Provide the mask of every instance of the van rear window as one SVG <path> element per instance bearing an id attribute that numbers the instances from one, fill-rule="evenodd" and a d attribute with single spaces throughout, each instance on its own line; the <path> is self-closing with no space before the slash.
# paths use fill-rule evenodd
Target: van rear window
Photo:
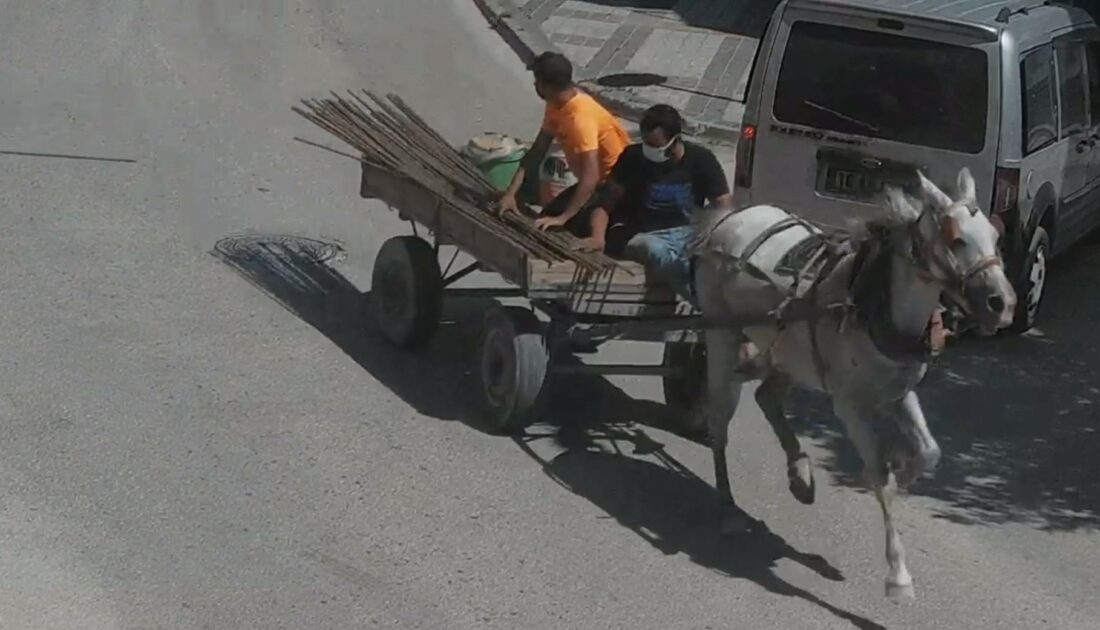
<path id="1" fill-rule="evenodd" d="M 968 153 L 980 153 L 985 145 L 988 92 L 988 63 L 986 53 L 979 49 L 847 27 L 801 21 L 793 24 L 779 73 L 773 110 L 776 120 L 819 129 Z"/>

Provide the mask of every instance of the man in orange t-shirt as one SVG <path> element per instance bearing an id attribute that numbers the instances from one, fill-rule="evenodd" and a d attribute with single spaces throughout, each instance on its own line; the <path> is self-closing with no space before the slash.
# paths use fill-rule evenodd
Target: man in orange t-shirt
<path id="1" fill-rule="evenodd" d="M 537 169 L 552 141 L 556 139 L 561 146 L 570 170 L 577 178 L 577 183 L 564 191 L 548 204 L 535 224 L 541 229 L 563 227 L 582 237 L 595 233 L 601 235 L 606 231 L 607 213 L 590 213 L 594 203 L 599 199 L 598 190 L 617 162 L 620 155 L 630 142 L 628 135 L 616 118 L 593 98 L 576 87 L 572 75 L 572 64 L 561 53 L 547 52 L 538 56 L 529 67 L 534 75 L 536 92 L 546 103 L 544 117 L 540 132 L 508 188 L 500 198 L 501 211 L 515 211 L 517 207 L 516 197 L 529 171 Z"/>

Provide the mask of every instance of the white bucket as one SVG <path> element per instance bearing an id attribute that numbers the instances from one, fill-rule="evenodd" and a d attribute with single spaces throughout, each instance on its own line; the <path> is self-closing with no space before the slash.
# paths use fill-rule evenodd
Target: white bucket
<path id="1" fill-rule="evenodd" d="M 577 178 L 570 170 L 563 151 L 557 143 L 553 143 L 540 165 L 538 197 L 539 205 L 544 207 L 561 192 L 577 183 Z"/>

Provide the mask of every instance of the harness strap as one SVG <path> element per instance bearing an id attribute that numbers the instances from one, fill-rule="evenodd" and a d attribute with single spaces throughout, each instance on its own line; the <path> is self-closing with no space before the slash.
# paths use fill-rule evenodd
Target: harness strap
<path id="1" fill-rule="evenodd" d="M 791 216 L 772 225 L 764 230 L 753 239 L 739 257 L 739 265 L 742 266 L 748 263 L 749 258 L 769 239 L 773 236 L 789 228 L 805 224 L 802 220 L 793 216 Z"/>
<path id="2" fill-rule="evenodd" d="M 821 350 L 818 337 L 817 326 L 823 313 L 832 310 L 831 306 L 822 307 L 817 304 L 819 295 L 818 291 L 821 284 L 836 268 L 844 256 L 827 237 L 822 239 L 815 252 L 809 257 L 808 261 L 800 270 L 785 300 L 777 310 L 778 327 L 783 328 L 785 316 L 789 316 L 794 305 L 801 302 L 806 315 L 805 320 L 808 330 L 815 369 L 824 391 L 829 394 L 827 381 L 828 365 Z M 802 281 L 807 279 L 810 281 L 808 292 L 803 298 L 799 299 L 796 294 Z M 822 257 L 827 257 L 823 264 L 817 265 Z"/>
<path id="3" fill-rule="evenodd" d="M 789 314 L 789 308 L 798 298 L 798 292 L 804 280 L 809 280 L 813 287 L 832 271 L 839 260 L 839 256 L 834 256 L 821 267 L 817 267 L 819 260 L 828 253 L 836 253 L 828 240 L 822 238 L 802 266 L 797 270 L 791 286 L 788 290 L 784 299 L 775 311 L 778 324 L 782 328 L 784 316 Z M 810 272 L 816 268 L 816 273 L 810 278 Z"/>
<path id="4" fill-rule="evenodd" d="M 790 216 L 768 227 L 755 237 L 741 254 L 735 258 L 734 267 L 737 273 L 745 272 L 757 279 L 770 282 L 771 278 L 766 273 L 752 265 L 748 262 L 752 255 L 771 237 L 785 230 L 799 225 L 803 225 L 813 232 L 813 227 L 801 218 L 794 216 Z M 736 211 L 730 211 L 714 223 L 706 233 L 693 241 L 687 249 L 693 259 L 695 255 L 694 250 L 702 246 L 717 229 L 721 224 L 736 214 Z"/>
<path id="5" fill-rule="evenodd" d="M 828 371 L 828 366 L 822 354 L 818 337 L 817 327 L 820 316 L 818 309 L 813 309 L 814 314 L 807 323 L 811 344 L 812 356 L 817 374 L 822 386 L 822 390 L 827 394 L 831 394 L 827 381 Z M 809 296 L 817 297 L 817 290 L 820 282 L 815 282 L 811 287 Z"/>
<path id="6" fill-rule="evenodd" d="M 689 241 L 685 250 L 693 254 L 697 253 L 697 250 L 701 249 L 713 234 L 721 225 L 739 212 L 737 209 L 729 209 L 726 213 L 714 222 L 705 232 L 696 234 L 694 238 Z"/>

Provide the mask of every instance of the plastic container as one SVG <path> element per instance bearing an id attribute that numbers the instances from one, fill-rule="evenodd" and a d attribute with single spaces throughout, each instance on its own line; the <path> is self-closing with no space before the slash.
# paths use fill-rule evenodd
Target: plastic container
<path id="1" fill-rule="evenodd" d="M 479 165 L 480 170 L 484 173 L 496 190 L 504 190 L 510 185 L 519 167 L 523 157 L 526 153 L 526 149 L 518 151 L 503 158 L 489 161 Z"/>
<path id="2" fill-rule="evenodd" d="M 521 142 L 508 136 L 494 133 L 489 133 L 484 135 L 473 138 L 462 148 L 461 153 L 475 164 L 497 190 L 503 190 L 507 188 L 515 175 L 528 148 Z"/>
<path id="3" fill-rule="evenodd" d="M 540 166 L 538 181 L 538 190 L 537 194 L 538 204 L 544 207 L 564 190 L 577 183 L 577 178 L 570 170 L 562 149 L 555 143 L 549 149 Z"/>

